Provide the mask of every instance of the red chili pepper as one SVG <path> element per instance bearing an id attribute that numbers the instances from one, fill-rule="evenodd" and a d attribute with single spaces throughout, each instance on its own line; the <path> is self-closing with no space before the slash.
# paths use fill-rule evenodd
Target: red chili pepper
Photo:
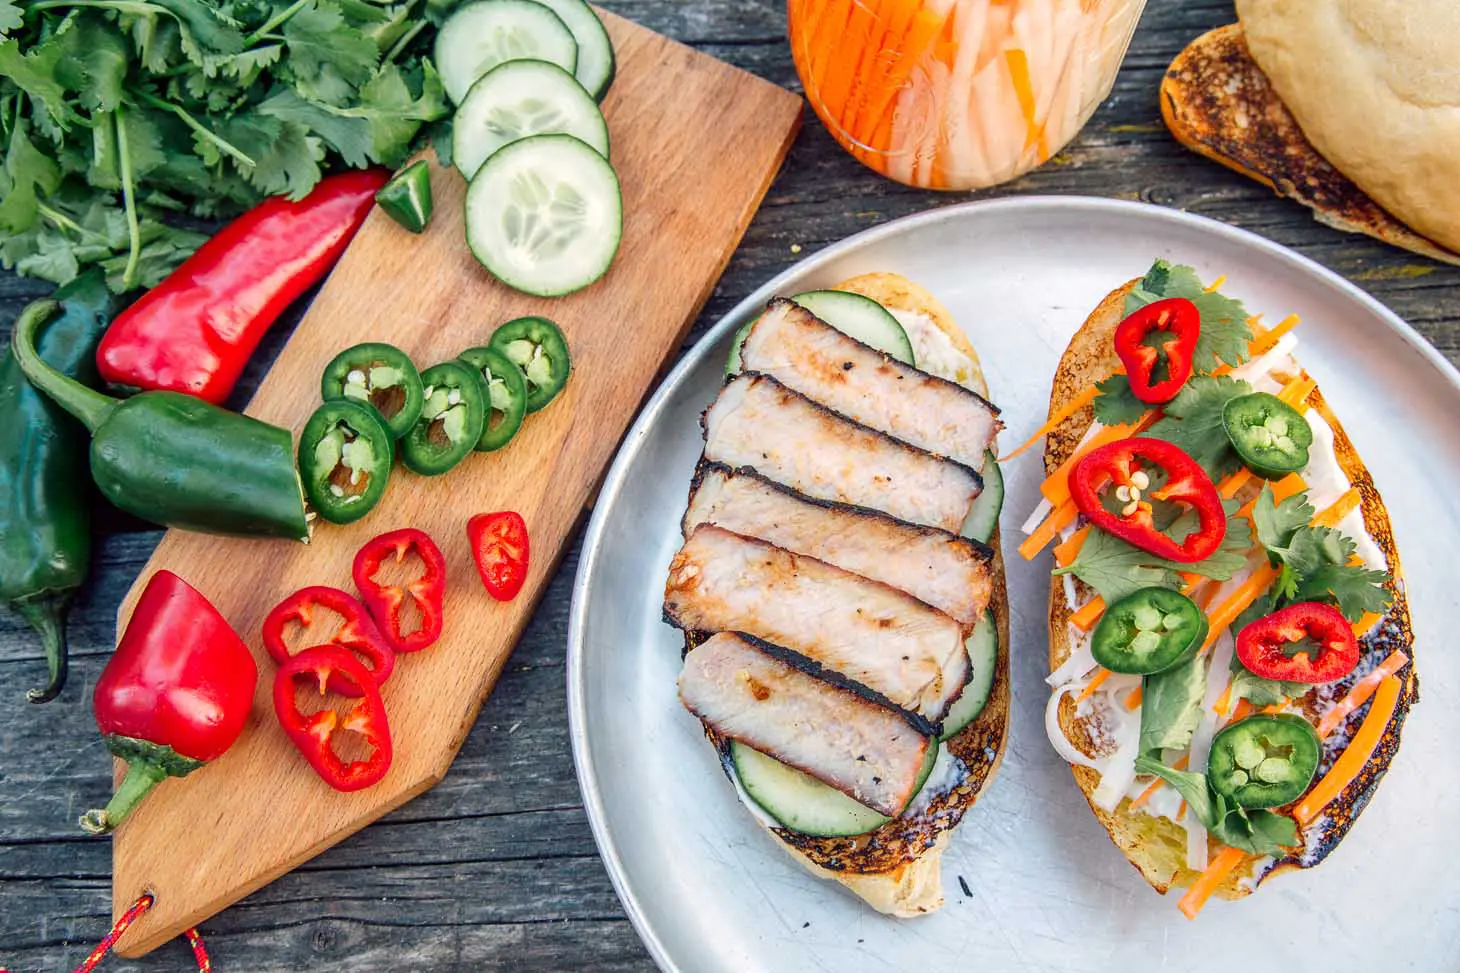
<path id="1" fill-rule="evenodd" d="M 291 658 L 283 631 L 291 621 L 305 627 L 313 627 L 316 612 L 321 610 L 340 616 L 341 624 L 325 643 L 311 636 L 315 644 L 332 644 L 350 650 L 369 664 L 373 680 L 378 687 L 386 682 L 395 667 L 395 654 L 363 604 L 343 590 L 327 586 L 311 586 L 299 590 L 282 601 L 267 616 L 261 629 L 264 647 L 276 663 L 283 664 Z M 331 681 L 330 690 L 343 695 L 355 695 L 356 687 L 347 679 L 339 678 Z"/>
<path id="2" fill-rule="evenodd" d="M 172 572 L 160 569 L 148 581 L 115 651 L 98 680 L 92 697 L 96 720 L 110 751 L 127 763 L 127 774 L 106 808 L 88 811 L 81 819 L 82 828 L 92 833 L 105 833 L 117 827 L 155 785 L 168 776 L 183 777 L 224 753 L 238 738 L 249 718 L 257 679 L 257 666 L 246 644 L 204 596 Z"/>
<path id="3" fill-rule="evenodd" d="M 363 600 L 387 641 L 396 652 L 414 652 L 429 647 L 440 637 L 443 627 L 443 606 L 446 569 L 442 552 L 427 534 L 418 529 L 406 528 L 382 534 L 367 542 L 358 552 L 353 562 L 353 578 Z M 412 550 L 423 564 L 422 574 L 404 586 L 382 585 L 373 578 L 387 557 L 400 564 Z M 420 627 L 410 634 L 402 631 L 401 609 L 408 593 L 422 617 Z"/>
<path id="4" fill-rule="evenodd" d="M 529 537 L 524 519 L 516 512 L 507 511 L 477 515 L 468 521 L 467 530 L 477 568 L 488 593 L 498 601 L 510 601 L 520 592 L 526 579 L 529 561 Z"/>
<path id="5" fill-rule="evenodd" d="M 1138 400 L 1150 404 L 1161 404 L 1173 399 L 1192 374 L 1194 353 L 1200 333 L 1200 312 L 1189 299 L 1177 297 L 1159 300 L 1144 306 L 1128 316 L 1117 326 L 1114 336 L 1115 349 L 1125 367 L 1132 392 Z M 1155 380 L 1154 375 L 1164 356 L 1167 373 L 1165 379 Z M 1153 344 L 1150 339 L 1157 334 L 1165 337 Z"/>
<path id="6" fill-rule="evenodd" d="M 330 270 L 367 216 L 389 173 L 373 168 L 326 177 L 301 201 L 272 196 L 223 228 L 172 273 L 119 316 L 102 339 L 96 356 L 100 372 L 107 382 L 128 388 L 185 392 L 218 405 L 225 401 L 265 332 L 285 308 Z"/>
<path id="7" fill-rule="evenodd" d="M 1238 633 L 1236 652 L 1242 664 L 1255 674 L 1264 678 L 1315 684 L 1336 681 L 1351 672 L 1358 663 L 1360 652 L 1358 641 L 1349 623 L 1337 608 L 1324 603 L 1305 602 L 1293 604 L 1250 623 Z"/>
<path id="8" fill-rule="evenodd" d="M 1225 537 L 1226 515 L 1215 485 L 1198 463 L 1176 445 L 1161 440 L 1139 437 L 1114 442 L 1089 452 L 1076 463 L 1069 476 L 1073 502 L 1092 524 L 1153 555 L 1182 563 L 1195 563 L 1215 553 Z M 1199 526 L 1179 543 L 1156 527 L 1151 499 L 1183 505 L 1197 513 Z M 1107 486 L 1113 487 L 1109 494 L 1101 491 Z M 1107 499 L 1115 509 L 1106 509 Z"/>
<path id="9" fill-rule="evenodd" d="M 391 763 L 393 750 L 385 708 L 374 679 L 361 663 L 345 649 L 334 645 L 321 645 L 304 650 L 289 658 L 277 671 L 274 684 L 274 705 L 279 722 L 296 747 L 321 777 L 335 790 L 352 791 L 369 787 L 383 778 Z M 359 697 L 342 721 L 333 708 L 324 708 L 307 716 L 299 711 L 296 696 L 296 679 L 308 675 L 322 697 L 332 682 L 347 681 L 354 687 L 350 695 Z M 351 731 L 360 735 L 372 748 L 371 754 L 363 760 L 344 761 L 334 748 L 335 735 L 344 731 Z"/>

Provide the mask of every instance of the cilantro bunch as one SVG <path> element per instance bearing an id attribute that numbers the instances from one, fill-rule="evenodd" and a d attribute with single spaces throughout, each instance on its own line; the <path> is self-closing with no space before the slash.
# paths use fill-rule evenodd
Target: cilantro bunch
<path id="1" fill-rule="evenodd" d="M 443 87 L 426 53 L 453 0 L 0 0 L 0 266 L 62 284 L 93 264 L 103 266 L 110 287 L 118 292 L 155 284 L 205 240 L 194 221 L 231 217 L 273 194 L 304 197 L 328 170 L 401 164 L 415 147 L 426 125 L 448 114 Z"/>

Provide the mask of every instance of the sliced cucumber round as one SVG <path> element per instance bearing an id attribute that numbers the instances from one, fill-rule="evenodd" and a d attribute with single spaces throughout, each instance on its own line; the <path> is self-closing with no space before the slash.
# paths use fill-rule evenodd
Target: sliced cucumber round
<path id="1" fill-rule="evenodd" d="M 543 297 L 566 295 L 592 284 L 606 273 L 619 247 L 622 233 L 622 199 L 618 180 L 610 164 L 590 146 L 569 135 L 539 135 L 515 141 L 493 154 L 473 176 L 466 197 L 466 235 L 469 248 L 488 271 L 511 287 L 528 294 Z"/>
<path id="2" fill-rule="evenodd" d="M 553 11 L 570 30 L 578 46 L 578 60 L 574 75 L 595 101 L 602 102 L 616 74 L 616 58 L 607 30 L 590 6 L 583 0 L 535 0 Z"/>
<path id="3" fill-rule="evenodd" d="M 573 33 L 551 9 L 532 0 L 481 0 L 462 7 L 449 16 L 438 32 L 435 47 L 435 63 L 446 92 L 454 103 L 460 104 L 474 83 L 494 67 L 509 61 L 526 59 L 552 62 L 571 74 L 577 69 L 578 49 Z"/>
<path id="4" fill-rule="evenodd" d="M 981 474 L 983 481 L 983 489 L 975 499 L 965 520 L 961 533 L 965 536 L 983 543 L 988 543 L 997 527 L 1004 500 L 1004 483 L 1001 470 L 992 450 L 987 450 Z"/>
<path id="5" fill-rule="evenodd" d="M 944 742 L 961 731 L 981 713 L 988 701 L 996 668 L 999 645 L 998 629 L 992 611 L 987 610 L 965 642 L 971 665 L 971 676 L 962 693 L 952 704 L 943 720 L 943 731 L 939 739 Z"/>
<path id="6" fill-rule="evenodd" d="M 456 112 L 452 127 L 453 164 L 469 180 L 489 157 L 508 144 L 526 137 L 543 134 L 564 134 L 576 137 L 607 159 L 609 152 L 609 130 L 597 105 L 575 78 L 558 66 L 544 61 L 520 60 L 499 64 L 475 82 Z"/>
<path id="7" fill-rule="evenodd" d="M 860 294 L 829 290 L 803 292 L 790 298 L 837 330 L 906 364 L 915 365 L 913 349 L 905 330 L 892 314 L 875 301 Z M 750 329 L 749 323 L 736 332 L 726 367 L 727 375 L 736 374 L 741 368 L 741 348 Z"/>
<path id="8" fill-rule="evenodd" d="M 784 827 L 805 834 L 816 836 L 848 836 L 866 833 L 892 820 L 818 780 L 777 760 L 733 740 L 730 745 L 732 758 L 741 786 L 754 802 Z M 914 799 L 930 775 L 940 747 L 933 745 L 928 748 L 913 791 Z"/>

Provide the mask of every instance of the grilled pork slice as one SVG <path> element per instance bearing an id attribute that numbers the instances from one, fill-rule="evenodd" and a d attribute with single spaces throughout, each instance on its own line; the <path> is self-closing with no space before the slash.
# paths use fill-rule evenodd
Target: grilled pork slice
<path id="1" fill-rule="evenodd" d="M 832 327 L 789 299 L 774 299 L 751 328 L 741 351 L 743 369 L 769 375 L 789 388 L 857 422 L 928 451 L 947 456 L 976 470 L 982 470 L 986 453 L 1000 427 L 995 407 L 971 390 L 898 361 Z"/>
<path id="2" fill-rule="evenodd" d="M 728 383 L 704 417 L 706 437 L 705 459 L 732 467 L 749 467 L 810 497 L 879 510 L 911 523 L 958 531 L 983 484 L 979 474 L 968 467 L 897 440 L 822 407 L 767 376 L 744 372 Z"/>
<path id="3" fill-rule="evenodd" d="M 831 677 L 850 681 L 853 687 L 910 712 L 926 730 L 937 725 L 970 676 L 962 629 L 951 617 L 899 590 L 830 565 L 709 524 L 701 524 L 693 532 L 671 562 L 665 597 L 665 618 L 684 630 L 704 632 L 740 631 L 790 649 Z"/>
<path id="4" fill-rule="evenodd" d="M 688 653 L 678 684 L 682 704 L 715 731 L 796 768 L 887 816 L 900 814 L 913 795 L 930 739 L 914 730 L 898 713 L 847 690 L 813 677 L 769 653 L 774 648 L 736 633 L 719 633 Z"/>
<path id="5" fill-rule="evenodd" d="M 978 543 L 939 529 L 913 525 L 874 511 L 806 497 L 748 470 L 734 471 L 716 464 L 701 464 L 682 525 L 686 537 L 701 523 L 712 523 L 739 534 L 759 539 L 794 553 L 805 555 L 908 593 L 957 620 L 967 635 L 981 617 L 992 593 L 991 551 Z"/>

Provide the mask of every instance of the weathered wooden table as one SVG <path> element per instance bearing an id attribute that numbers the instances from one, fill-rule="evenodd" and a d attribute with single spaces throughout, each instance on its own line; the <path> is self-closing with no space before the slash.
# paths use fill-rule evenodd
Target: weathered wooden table
<path id="1" fill-rule="evenodd" d="M 570 591 L 578 554 L 572 548 L 448 777 L 424 796 L 208 922 L 202 930 L 220 970 L 643 969 L 652 965 L 623 914 L 598 857 L 581 804 L 567 739 L 564 658 Z M 71 970 L 110 924 L 110 847 L 106 841 L 81 836 L 74 823 L 81 810 L 104 803 L 111 787 L 110 764 L 89 715 L 89 692 L 112 647 L 116 606 L 161 535 L 139 524 L 112 521 L 98 549 L 93 576 L 72 614 L 72 679 L 59 701 L 38 708 L 25 703 L 23 689 L 40 681 L 44 667 L 34 637 L 13 614 L 0 616 L 0 967 L 18 970 Z M 1460 271 L 1315 224 L 1308 211 L 1178 146 L 1161 125 L 1156 95 L 1161 72 L 1181 47 L 1201 32 L 1235 18 L 1229 0 L 1151 0 L 1111 98 L 1073 145 L 1040 170 L 996 192 L 1110 195 L 1187 209 L 1253 230 L 1310 256 L 1361 285 L 1414 325 L 1452 361 L 1460 361 Z M 859 230 L 903 215 L 969 198 L 911 190 L 879 178 L 842 153 L 808 113 L 808 122 L 758 216 L 695 327 L 691 341 L 747 293 L 806 254 Z M 614 11 L 788 87 L 798 87 L 785 39 L 784 4 L 778 0 L 606 0 Z M 50 289 L 41 283 L 0 274 L 0 334 L 27 300 Z M 108 969 L 190 970 L 193 958 L 180 939 L 137 963 L 111 959 Z M 277 327 L 243 384 L 245 398 L 291 330 L 301 308 Z"/>

